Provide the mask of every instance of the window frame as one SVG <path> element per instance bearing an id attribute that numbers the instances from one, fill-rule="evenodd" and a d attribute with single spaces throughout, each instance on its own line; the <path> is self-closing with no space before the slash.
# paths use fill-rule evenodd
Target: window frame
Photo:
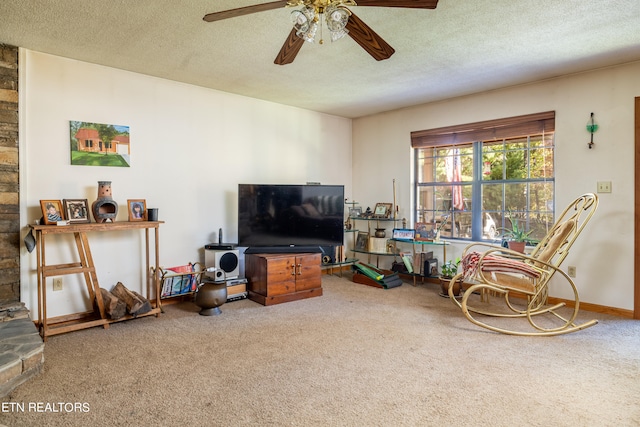
<path id="1" fill-rule="evenodd" d="M 490 241 L 494 239 L 484 237 L 484 210 L 482 204 L 483 185 L 505 185 L 521 183 L 528 186 L 537 183 L 551 183 L 551 198 L 552 206 L 549 211 L 551 224 L 555 215 L 553 203 L 555 199 L 555 168 L 551 177 L 532 178 L 530 172 L 530 163 L 527 164 L 527 177 L 519 179 L 508 179 L 485 181 L 482 174 L 483 168 L 483 146 L 502 141 L 503 149 L 506 141 L 526 138 L 526 152 L 532 152 L 531 139 L 541 134 L 544 140 L 551 135 L 551 148 L 555 151 L 555 111 L 546 112 L 433 129 L 411 132 L 411 146 L 414 150 L 414 202 L 413 210 L 414 220 L 418 221 L 424 208 L 420 209 L 422 187 L 430 187 L 435 188 L 452 183 L 440 183 L 436 180 L 425 182 L 420 173 L 423 165 L 420 150 L 434 148 L 455 148 L 463 145 L 472 147 L 473 177 L 471 181 L 455 181 L 461 185 L 471 185 L 471 237 L 453 237 L 453 229 L 451 229 L 451 238 L 457 240 Z M 505 213 L 507 209 L 502 207 L 500 224 L 495 217 L 497 229 L 505 227 Z M 525 215 L 528 221 L 531 210 L 531 200 L 527 197 Z M 480 199 L 480 203 L 473 202 Z M 436 206 L 433 213 L 437 212 Z M 537 211 L 540 216 L 539 206 Z M 503 186 L 503 198 L 505 190 Z"/>

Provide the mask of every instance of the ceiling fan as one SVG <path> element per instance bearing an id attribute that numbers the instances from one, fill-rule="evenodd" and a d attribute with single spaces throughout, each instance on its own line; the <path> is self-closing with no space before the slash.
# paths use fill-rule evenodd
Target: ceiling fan
<path id="1" fill-rule="evenodd" d="M 280 65 L 292 63 L 305 41 L 314 42 L 318 28 L 322 29 L 322 15 L 333 42 L 348 35 L 375 59 L 379 61 L 387 59 L 395 52 L 393 48 L 350 10 L 345 6 L 361 6 L 433 9 L 437 6 L 438 0 L 281 0 L 206 14 L 202 19 L 207 22 L 211 22 L 284 7 L 301 7 L 301 9 L 293 10 L 291 14 L 294 25 L 288 37 L 273 63 Z M 322 37 L 318 43 L 323 43 Z"/>

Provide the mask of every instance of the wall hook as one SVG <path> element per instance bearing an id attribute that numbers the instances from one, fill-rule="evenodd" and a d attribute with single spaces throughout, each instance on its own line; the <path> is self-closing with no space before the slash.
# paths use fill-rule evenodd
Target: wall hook
<path id="1" fill-rule="evenodd" d="M 588 148 L 591 149 L 595 143 L 594 144 L 593 138 L 593 134 L 597 131 L 599 126 L 598 125 L 595 121 L 593 112 L 592 111 L 590 115 L 590 119 L 588 122 L 586 126 L 587 131 L 590 132 L 591 136 L 591 140 L 588 144 Z"/>

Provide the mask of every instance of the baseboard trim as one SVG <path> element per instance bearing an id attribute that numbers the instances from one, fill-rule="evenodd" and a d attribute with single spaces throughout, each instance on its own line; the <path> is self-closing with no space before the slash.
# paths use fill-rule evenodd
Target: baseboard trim
<path id="1" fill-rule="evenodd" d="M 610 315 L 627 318 L 634 319 L 634 314 L 633 310 L 630 310 L 618 308 L 599 305 L 590 303 L 580 302 L 580 308 L 586 311 L 605 314 Z M 548 302 L 552 304 L 562 303 L 563 302 L 569 307 L 574 307 L 575 305 L 574 301 L 553 297 L 549 297 Z"/>

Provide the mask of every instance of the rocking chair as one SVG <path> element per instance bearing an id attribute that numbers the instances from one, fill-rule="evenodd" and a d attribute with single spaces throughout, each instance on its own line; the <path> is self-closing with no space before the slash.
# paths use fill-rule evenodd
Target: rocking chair
<path id="1" fill-rule="evenodd" d="M 547 234 L 529 255 L 524 254 L 494 245 L 479 243 L 472 243 L 465 248 L 462 254 L 462 271 L 450 280 L 448 292 L 451 300 L 460 307 L 468 320 L 477 325 L 497 332 L 514 335 L 537 336 L 553 336 L 581 330 L 597 324 L 597 320 L 592 320 L 579 324 L 575 323 L 580 304 L 578 293 L 575 283 L 560 267 L 573 244 L 595 212 L 598 204 L 597 194 L 588 193 L 579 197 L 567 207 Z M 574 298 L 573 309 L 564 308 L 569 314 L 559 313 L 559 309 L 568 305 L 564 302 L 549 306 L 548 301 L 548 288 L 550 280 L 557 273 L 573 292 Z M 492 294 L 504 297 L 504 306 L 491 304 L 485 309 L 481 309 L 478 305 L 470 306 L 470 297 L 478 292 L 481 296 L 480 305 L 486 296 Z M 514 317 L 528 320 L 527 330 L 520 331 L 504 327 L 504 324 L 511 324 Z M 453 284 L 462 277 L 467 285 L 461 299 L 453 294 Z"/>

